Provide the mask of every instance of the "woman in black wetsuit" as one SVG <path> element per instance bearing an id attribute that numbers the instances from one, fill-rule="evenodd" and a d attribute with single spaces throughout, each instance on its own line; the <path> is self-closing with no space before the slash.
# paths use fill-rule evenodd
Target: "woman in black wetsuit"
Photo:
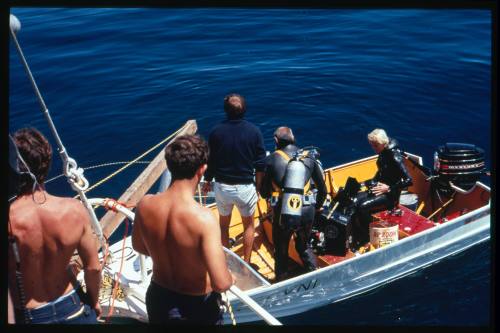
<path id="1" fill-rule="evenodd" d="M 365 182 L 365 184 L 369 189 L 369 191 L 360 193 L 356 204 L 358 220 L 354 227 L 361 229 L 358 231 L 359 239 L 353 241 L 355 245 L 361 245 L 366 243 L 369 239 L 369 233 L 368 226 L 371 221 L 371 214 L 382 210 L 395 208 L 399 201 L 399 197 L 402 189 L 412 185 L 412 179 L 405 166 L 403 156 L 396 140 L 389 138 L 383 129 L 376 129 L 368 134 L 368 140 L 373 149 L 378 155 L 377 164 L 378 170 L 374 178 Z"/>

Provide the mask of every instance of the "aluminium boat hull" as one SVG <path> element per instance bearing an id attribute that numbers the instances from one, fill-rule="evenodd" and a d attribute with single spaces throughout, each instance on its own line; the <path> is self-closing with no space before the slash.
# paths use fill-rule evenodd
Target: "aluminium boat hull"
<path id="1" fill-rule="evenodd" d="M 278 318 L 304 312 L 319 307 L 346 299 L 365 292 L 410 274 L 450 256 L 465 250 L 479 243 L 490 240 L 490 204 L 458 218 L 381 248 L 327 267 L 269 286 L 261 287 L 248 291 L 248 295 L 274 316 Z M 237 299 L 230 298 L 235 318 L 238 323 L 262 320 L 244 304 Z M 226 312 L 225 317 L 225 323 L 232 323 L 229 316 Z"/>
<path id="2" fill-rule="evenodd" d="M 262 286 L 246 291 L 257 303 L 277 318 L 293 315 L 336 302 L 358 295 L 420 270 L 445 258 L 463 251 L 475 245 L 490 240 L 490 204 L 445 223 L 441 224 L 386 246 L 320 269 L 271 285 Z M 115 300 L 113 315 L 127 317 L 147 322 L 147 313 L 145 303 L 145 295 L 151 274 L 141 283 L 138 254 L 132 249 L 130 236 L 125 240 L 124 261 L 119 288 L 124 296 Z M 231 306 L 237 323 L 261 321 L 259 316 L 234 296 L 230 295 Z M 112 275 L 119 271 L 122 249 L 122 242 L 118 242 L 109 248 L 114 261 L 104 270 Z M 107 297 L 102 297 L 103 314 L 106 314 L 111 304 Z M 223 319 L 226 324 L 231 324 L 230 314 L 226 312 Z M 149 273 L 153 265 L 149 257 L 146 261 L 146 268 Z"/>

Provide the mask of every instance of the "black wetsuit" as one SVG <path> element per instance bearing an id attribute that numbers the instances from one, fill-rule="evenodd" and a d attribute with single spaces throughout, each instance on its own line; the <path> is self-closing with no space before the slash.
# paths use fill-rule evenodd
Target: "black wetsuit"
<path id="1" fill-rule="evenodd" d="M 412 185 L 412 179 L 406 168 L 401 151 L 395 139 L 391 139 L 386 148 L 380 152 L 376 163 L 377 163 L 378 170 L 374 178 L 365 182 L 370 187 L 374 185 L 378 182 L 388 185 L 390 189 L 389 192 L 376 196 L 367 192 L 362 192 L 357 195 L 357 215 L 358 219 L 355 226 L 359 231 L 360 239 L 354 241 L 361 244 L 366 243 L 369 239 L 369 233 L 368 226 L 371 221 L 371 214 L 380 211 L 387 209 L 393 209 L 398 203 L 401 190 Z"/>
<path id="2" fill-rule="evenodd" d="M 286 229 L 281 223 L 280 219 L 281 215 L 281 197 L 273 209 L 273 219 L 272 234 L 275 251 L 275 269 L 276 279 L 280 280 L 286 276 L 288 259 L 288 247 L 290 239 L 294 231 L 296 233 L 295 246 L 298 253 L 304 264 L 305 269 L 309 271 L 316 269 L 317 265 L 316 258 L 308 242 L 311 228 L 314 218 L 315 208 L 321 208 L 326 197 L 327 191 L 323 176 L 323 171 L 320 165 L 312 158 L 305 158 L 303 161 L 306 167 L 307 172 L 306 179 L 312 179 L 317 189 L 316 204 L 312 205 L 303 206 L 302 210 L 301 225 L 296 231 Z M 269 198 L 273 190 L 273 182 L 280 188 L 282 187 L 285 173 L 288 162 L 276 152 L 266 158 L 266 169 L 261 188 L 260 193 L 263 198 Z M 283 151 L 290 157 L 298 150 L 297 146 L 290 144 L 280 148 Z"/>

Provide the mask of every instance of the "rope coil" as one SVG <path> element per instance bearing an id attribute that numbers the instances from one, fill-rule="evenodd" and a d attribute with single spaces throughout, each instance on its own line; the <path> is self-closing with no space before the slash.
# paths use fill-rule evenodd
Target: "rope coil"
<path id="1" fill-rule="evenodd" d="M 128 233 L 129 223 L 126 219 L 125 222 L 125 227 L 124 236 L 122 242 L 122 247 L 121 252 L 122 252 L 119 271 L 116 274 L 115 284 L 113 288 L 113 290 L 111 294 L 111 305 L 108 312 L 106 319 L 106 322 L 109 322 L 109 318 L 112 316 L 114 308 L 114 304 L 116 297 L 117 299 L 118 292 L 117 294 L 120 279 L 122 273 L 124 260 L 125 240 Z"/>
<path id="2" fill-rule="evenodd" d="M 128 208 L 132 208 L 136 206 L 132 205 L 128 205 L 115 199 L 110 198 L 106 198 L 104 201 L 103 206 L 105 209 L 110 210 L 117 213 L 118 211 L 117 207 L 120 206 L 118 205 Z"/>

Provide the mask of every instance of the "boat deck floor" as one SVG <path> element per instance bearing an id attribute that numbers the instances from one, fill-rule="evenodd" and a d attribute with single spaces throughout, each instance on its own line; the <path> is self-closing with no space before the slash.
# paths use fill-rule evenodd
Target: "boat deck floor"
<path id="1" fill-rule="evenodd" d="M 263 219 L 255 218 L 255 236 L 251 260 L 251 264 L 263 277 L 271 283 L 275 282 L 274 259 L 274 246 L 269 240 L 268 234 L 271 232 L 271 224 L 270 217 L 260 213 L 265 212 L 265 203 L 259 200 L 259 216 L 267 216 Z M 231 245 L 230 250 L 243 258 L 243 241 L 242 237 L 243 227 L 238 211 L 235 207 L 232 212 L 233 217 L 229 232 L 230 238 L 234 241 Z M 294 247 L 294 237 L 292 237 L 289 248 L 291 254 L 288 264 L 288 271 L 287 278 L 289 278 L 300 275 L 306 272 L 302 265 L 301 261 L 298 256 Z M 345 256 L 321 255 L 317 255 L 318 264 L 320 268 L 337 263 L 354 256 L 354 252 L 348 251 Z M 218 213 L 216 209 L 212 212 L 218 217 Z"/>

